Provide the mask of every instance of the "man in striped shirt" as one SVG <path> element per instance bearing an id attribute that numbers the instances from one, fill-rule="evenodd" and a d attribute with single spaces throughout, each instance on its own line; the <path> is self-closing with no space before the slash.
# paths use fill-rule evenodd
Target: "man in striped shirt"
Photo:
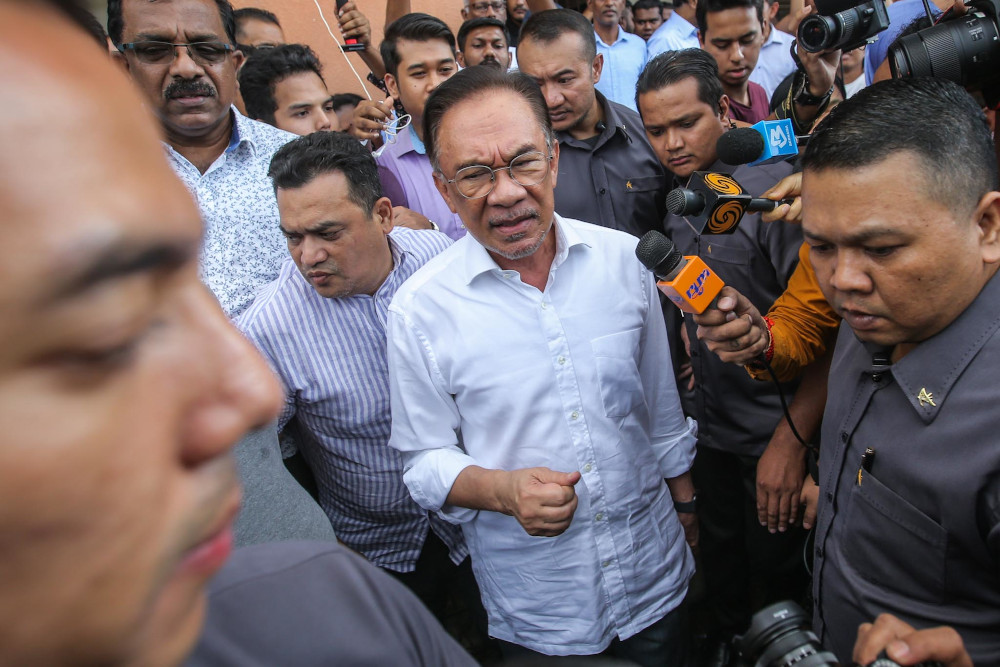
<path id="1" fill-rule="evenodd" d="M 418 268 L 452 242 L 437 231 L 393 228 L 392 203 L 382 193 L 374 159 L 356 140 L 340 133 L 321 132 L 296 139 L 276 153 L 270 168 L 279 208 L 281 229 L 290 250 L 277 279 L 265 287 L 237 323 L 264 354 L 285 386 L 285 406 L 279 421 L 279 430 L 295 415 L 302 452 L 317 481 L 319 500 L 343 543 L 402 580 L 440 617 L 450 581 L 466 581 L 477 604 L 478 597 L 460 529 L 425 511 L 412 500 L 403 482 L 401 456 L 387 445 L 390 423 L 385 323 L 387 308 L 399 286 Z"/>

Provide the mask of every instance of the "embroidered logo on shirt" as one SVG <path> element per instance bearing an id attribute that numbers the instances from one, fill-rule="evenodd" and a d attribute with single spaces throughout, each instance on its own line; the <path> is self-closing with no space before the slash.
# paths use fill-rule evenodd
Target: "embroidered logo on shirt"
<path id="1" fill-rule="evenodd" d="M 927 388 L 922 388 L 917 396 L 918 400 L 922 406 L 929 405 L 935 407 L 937 406 L 933 399 L 933 394 L 925 389 Z"/>
<path id="2" fill-rule="evenodd" d="M 630 180 L 628 181 L 627 181 L 625 186 L 627 190 L 632 190 L 633 188 L 633 186 Z"/>

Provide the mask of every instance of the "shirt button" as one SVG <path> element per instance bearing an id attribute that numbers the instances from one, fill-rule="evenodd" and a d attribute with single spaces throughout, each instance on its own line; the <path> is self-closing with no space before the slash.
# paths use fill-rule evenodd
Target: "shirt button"
<path id="1" fill-rule="evenodd" d="M 577 411 L 573 411 L 570 416 L 572 417 L 570 418 L 574 420 L 578 419 L 579 416 L 579 412 Z"/>
<path id="2" fill-rule="evenodd" d="M 599 191 L 599 194 L 603 195 L 606 194 L 606 190 L 605 188 L 601 188 Z"/>
<path id="3" fill-rule="evenodd" d="M 848 434 L 846 431 L 842 431 L 840 435 L 840 437 L 841 441 L 846 443 L 848 439 Z"/>
<path id="4" fill-rule="evenodd" d="M 543 309 L 547 309 L 548 305 L 547 302 L 543 302 L 545 301 L 541 302 L 541 308 Z"/>
<path id="5" fill-rule="evenodd" d="M 824 551 L 822 547 L 817 547 L 816 550 L 816 557 L 822 559 L 824 556 Z"/>
<path id="6" fill-rule="evenodd" d="M 602 568 L 606 568 L 610 566 L 611 562 L 610 560 L 604 560 L 601 564 Z"/>
<path id="7" fill-rule="evenodd" d="M 587 472 L 589 473 L 592 469 L 592 465 L 588 462 L 583 468 L 583 472 Z"/>
<path id="8" fill-rule="evenodd" d="M 558 364 L 563 365 L 566 363 L 566 360 L 564 356 L 560 356 L 557 360 Z"/>
<path id="9" fill-rule="evenodd" d="M 834 496 L 832 492 L 828 492 L 827 491 L 826 496 L 827 501 L 832 503 Z"/>
<path id="10" fill-rule="evenodd" d="M 595 519 L 596 521 L 600 521 L 602 520 L 604 515 L 600 512 L 595 515 Z"/>
<path id="11" fill-rule="evenodd" d="M 878 373 L 872 375 L 873 382 L 877 383 L 881 382 L 882 378 L 882 374 Z"/>

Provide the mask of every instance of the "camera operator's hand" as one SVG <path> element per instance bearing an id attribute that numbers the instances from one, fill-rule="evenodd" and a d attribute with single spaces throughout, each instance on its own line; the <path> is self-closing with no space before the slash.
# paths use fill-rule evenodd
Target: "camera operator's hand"
<path id="1" fill-rule="evenodd" d="M 363 100 L 356 106 L 353 115 L 353 124 L 350 131 L 352 135 L 361 140 L 369 139 L 377 141 L 380 137 L 380 131 L 385 129 L 387 122 L 391 120 L 391 113 L 394 101 L 391 96 L 382 101 Z"/>
<path id="2" fill-rule="evenodd" d="M 857 640 L 853 652 L 853 661 L 863 666 L 873 662 L 884 648 L 889 658 L 903 666 L 915 665 L 923 661 L 940 661 L 947 667 L 972 667 L 973 663 L 959 635 L 953 628 L 945 626 L 917 631 L 908 624 L 889 614 L 881 614 L 873 624 L 867 622 L 859 627 Z"/>
<path id="3" fill-rule="evenodd" d="M 762 195 L 762 197 L 776 201 L 784 199 L 795 199 L 791 204 L 781 204 L 772 211 L 761 214 L 761 219 L 765 222 L 773 222 L 782 221 L 794 224 L 801 224 L 801 196 L 802 174 L 800 172 L 791 174 L 780 181 Z"/>
<path id="4" fill-rule="evenodd" d="M 750 362 L 766 351 L 770 341 L 767 326 L 760 313 L 747 298 L 731 287 L 727 286 L 721 290 L 717 308 L 710 308 L 700 315 L 693 315 L 694 321 L 698 324 L 697 337 L 724 362 L 743 364 Z"/>

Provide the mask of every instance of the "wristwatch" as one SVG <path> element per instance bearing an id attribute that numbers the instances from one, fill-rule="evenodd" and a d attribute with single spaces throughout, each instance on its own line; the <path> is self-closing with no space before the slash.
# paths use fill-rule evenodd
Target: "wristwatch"
<path id="1" fill-rule="evenodd" d="M 694 513 L 696 510 L 696 494 L 688 501 L 674 501 L 674 508 L 679 513 Z"/>

